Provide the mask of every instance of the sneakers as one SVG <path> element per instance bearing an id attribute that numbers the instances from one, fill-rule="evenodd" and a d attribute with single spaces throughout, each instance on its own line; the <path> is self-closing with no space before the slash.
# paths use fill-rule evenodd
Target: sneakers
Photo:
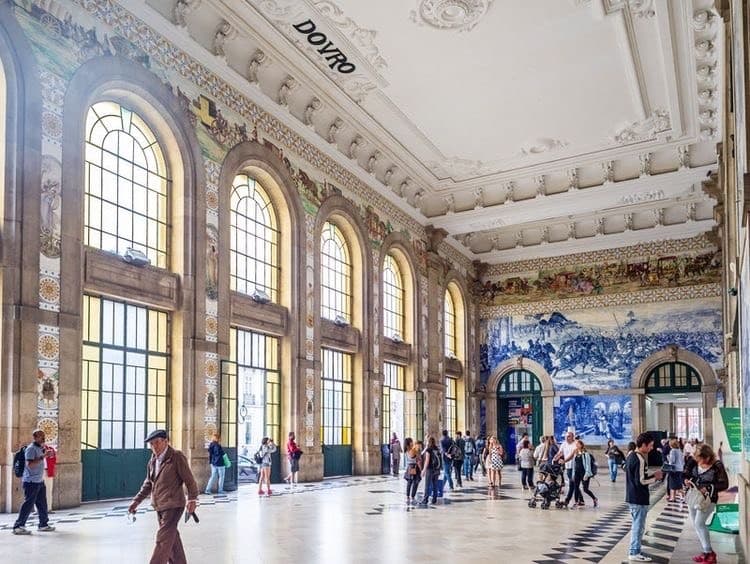
<path id="1" fill-rule="evenodd" d="M 268 489 L 266 495 L 268 497 L 270 497 L 272 494 L 272 490 L 270 489 Z"/>
<path id="2" fill-rule="evenodd" d="M 29 530 L 24 527 L 14 527 L 12 531 L 14 535 L 28 535 L 32 534 L 30 530 Z"/>
<path id="3" fill-rule="evenodd" d="M 629 561 L 651 562 L 652 558 L 648 556 L 641 553 L 638 553 L 640 554 L 629 555 Z"/>
<path id="4" fill-rule="evenodd" d="M 46 525 L 46 526 L 38 528 L 38 531 L 43 532 L 50 532 L 55 531 L 55 527 L 54 526 Z"/>
<path id="5" fill-rule="evenodd" d="M 258 492 L 258 494 L 259 496 L 263 496 L 265 493 L 263 489 L 259 489 Z"/>
<path id="6" fill-rule="evenodd" d="M 695 562 L 703 564 L 716 564 L 717 561 L 715 552 L 711 551 L 713 552 L 707 553 L 702 553 L 693 557 L 692 560 Z"/>
<path id="7" fill-rule="evenodd" d="M 593 502 L 593 506 L 594 508 L 598 507 L 599 503 L 598 504 L 598 499 L 594 499 Z"/>

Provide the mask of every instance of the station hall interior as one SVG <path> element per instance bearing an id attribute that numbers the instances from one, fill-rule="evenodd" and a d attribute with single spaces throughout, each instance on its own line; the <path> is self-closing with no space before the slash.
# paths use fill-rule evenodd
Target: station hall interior
<path id="1" fill-rule="evenodd" d="M 197 483 L 200 522 L 180 520 L 179 530 L 188 562 L 448 562 L 459 558 L 526 563 L 623 562 L 633 559 L 624 468 L 614 480 L 607 450 L 610 440 L 625 452 L 639 434 L 708 444 L 726 469 L 730 487 L 721 493 L 708 528 L 717 563 L 745 563 L 750 532 L 750 130 L 750 2 L 742 0 L 0 0 L 0 537 L 13 562 L 46 562 L 58 552 L 72 562 L 149 562 L 161 513 L 146 498 L 132 514 L 129 507 L 151 469 L 164 464 L 144 440 L 160 429 Z M 582 441 L 598 467 L 585 507 L 542 509 L 532 502 L 536 485 L 522 485 L 521 450 L 525 434 L 531 451 L 550 435 L 562 446 L 569 432 Z M 655 562 L 689 563 L 702 549 L 685 502 L 677 503 L 666 480 L 652 483 L 642 551 Z M 437 503 L 409 501 L 410 472 L 405 440 L 440 441 L 444 434 L 461 442 L 465 464 L 442 470 Z M 17 536 L 19 514 L 36 458 L 14 459 L 39 429 L 55 458 L 43 464 L 49 532 L 41 509 L 27 519 L 31 535 Z M 481 452 L 493 436 L 505 448 L 501 480 Z"/>

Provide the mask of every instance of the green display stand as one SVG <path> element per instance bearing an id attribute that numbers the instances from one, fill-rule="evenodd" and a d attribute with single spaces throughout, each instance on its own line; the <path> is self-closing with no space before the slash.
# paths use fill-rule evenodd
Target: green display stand
<path id="1" fill-rule="evenodd" d="M 713 517 L 708 527 L 712 531 L 722 533 L 735 534 L 739 534 L 739 505 L 734 502 L 729 504 L 718 504 Z"/>

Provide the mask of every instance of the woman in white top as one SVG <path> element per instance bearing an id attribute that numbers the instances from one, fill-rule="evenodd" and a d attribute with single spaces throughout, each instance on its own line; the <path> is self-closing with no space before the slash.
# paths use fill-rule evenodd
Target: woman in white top
<path id="1" fill-rule="evenodd" d="M 521 483 L 524 491 L 534 488 L 533 482 L 534 468 L 534 457 L 529 440 L 524 440 L 521 445 L 521 448 L 518 455 L 520 468 L 521 468 Z"/>
<path id="2" fill-rule="evenodd" d="M 682 491 L 683 487 L 684 453 L 679 448 L 679 444 L 677 438 L 672 438 L 669 442 L 671 448 L 667 458 L 667 462 L 670 466 L 667 479 L 668 493 L 668 501 L 675 501 L 676 495 Z"/>

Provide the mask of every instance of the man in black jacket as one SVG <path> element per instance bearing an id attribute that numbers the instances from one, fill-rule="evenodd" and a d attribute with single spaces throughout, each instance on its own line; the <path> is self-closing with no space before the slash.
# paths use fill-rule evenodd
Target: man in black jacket
<path id="1" fill-rule="evenodd" d="M 653 437 L 647 433 L 641 433 L 636 440 L 636 450 L 627 457 L 625 466 L 626 482 L 626 501 L 629 505 L 632 519 L 630 548 L 629 549 L 629 561 L 652 562 L 652 558 L 641 553 L 641 540 L 644 532 L 646 517 L 650 504 L 649 485 L 663 478 L 661 470 L 656 470 L 652 475 L 648 471 L 647 457 L 649 452 L 653 449 L 654 441 Z"/>

